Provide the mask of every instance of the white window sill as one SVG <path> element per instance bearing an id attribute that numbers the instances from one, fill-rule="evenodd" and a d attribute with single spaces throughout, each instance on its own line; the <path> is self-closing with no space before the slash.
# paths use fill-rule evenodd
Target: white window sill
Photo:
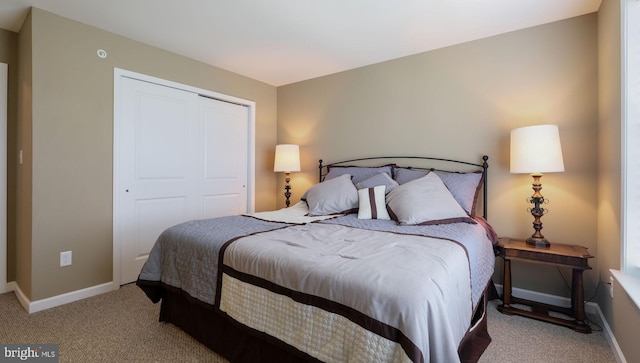
<path id="1" fill-rule="evenodd" d="M 625 274 L 623 271 L 611 269 L 610 271 L 635 304 L 638 309 L 640 309 L 640 278 L 639 278 Z"/>

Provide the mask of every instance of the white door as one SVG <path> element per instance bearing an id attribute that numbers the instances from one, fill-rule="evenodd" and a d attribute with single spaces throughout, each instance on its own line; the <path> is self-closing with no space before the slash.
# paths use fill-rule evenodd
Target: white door
<path id="1" fill-rule="evenodd" d="M 247 134 L 248 116 L 247 107 L 202 97 L 196 93 L 134 79 L 123 77 L 120 84 L 119 113 L 114 142 L 115 174 L 117 178 L 114 182 L 114 239 L 118 238 L 120 249 L 120 284 L 135 281 L 154 243 L 161 232 L 168 227 L 188 220 L 246 212 L 247 205 Z"/>
<path id="2" fill-rule="evenodd" d="M 204 144 L 205 152 L 203 190 L 204 200 L 204 218 L 212 218 L 227 215 L 247 213 L 247 175 L 248 111 L 247 107 L 232 103 L 201 97 L 200 101 L 204 132 Z"/>

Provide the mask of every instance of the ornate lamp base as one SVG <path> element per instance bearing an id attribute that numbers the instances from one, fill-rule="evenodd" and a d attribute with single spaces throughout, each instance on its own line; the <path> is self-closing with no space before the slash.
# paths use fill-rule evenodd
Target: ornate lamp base
<path id="1" fill-rule="evenodd" d="M 535 246 L 537 248 L 547 248 L 551 245 L 550 244 L 546 239 L 547 238 L 540 238 L 534 237 L 532 236 L 526 240 L 527 244 Z"/>
<path id="2" fill-rule="evenodd" d="M 286 199 L 286 207 L 288 208 L 290 205 L 290 200 L 291 194 L 290 189 L 291 191 L 290 180 L 290 173 L 286 172 L 288 173 L 285 173 L 285 191 L 284 195 Z"/>
<path id="3" fill-rule="evenodd" d="M 538 248 L 547 248 L 551 245 L 541 233 L 542 227 L 541 217 L 548 211 L 540 206 L 547 202 L 541 194 L 542 185 L 540 181 L 542 174 L 536 173 L 532 174 L 533 180 L 533 187 L 534 193 L 528 201 L 533 204 L 533 207 L 529 210 L 534 218 L 533 227 L 535 231 L 533 235 L 526 240 L 527 244 L 532 245 Z"/>

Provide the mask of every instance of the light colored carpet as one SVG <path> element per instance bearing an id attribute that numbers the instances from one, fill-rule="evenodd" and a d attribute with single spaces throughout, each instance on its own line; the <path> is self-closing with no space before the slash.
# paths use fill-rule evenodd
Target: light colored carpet
<path id="1" fill-rule="evenodd" d="M 497 306 L 501 301 L 495 300 L 490 302 L 488 310 L 488 328 L 492 341 L 480 359 L 480 363 L 493 363 L 498 362 L 543 363 L 602 363 L 617 362 L 602 329 L 601 325 L 596 316 L 589 315 L 588 319 L 596 322 L 591 324 L 593 332 L 589 334 L 578 333 L 568 328 L 519 316 L 505 315 L 497 311 Z"/>
<path id="2" fill-rule="evenodd" d="M 23 310 L 12 292 L 0 295 L 0 343 L 33 344 L 55 343 L 60 345 L 60 362 L 222 362 L 226 361 L 173 325 L 158 322 L 159 305 L 151 303 L 139 288 L 132 284 L 112 292 L 29 315 Z M 566 328 L 521 317 L 503 315 L 496 311 L 497 301 L 493 301 L 489 310 L 489 331 L 493 340 L 480 362 L 546 362 L 597 363 L 616 362 L 602 331 L 588 334 L 576 333 Z"/>
<path id="3" fill-rule="evenodd" d="M 29 315 L 22 308 L 12 292 L 0 295 L 0 343 L 48 343 L 59 344 L 60 362 L 227 362 L 174 325 L 158 322 L 159 304 L 153 304 L 136 285 L 128 284 L 118 290 Z"/>

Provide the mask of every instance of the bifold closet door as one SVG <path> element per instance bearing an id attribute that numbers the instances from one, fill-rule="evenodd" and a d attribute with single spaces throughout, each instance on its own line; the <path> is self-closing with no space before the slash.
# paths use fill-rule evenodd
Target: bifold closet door
<path id="1" fill-rule="evenodd" d="M 209 218 L 247 213 L 248 151 L 249 118 L 248 107 L 201 96 L 199 101 L 203 123 L 204 166 L 203 185 L 203 218 Z"/>
<path id="2" fill-rule="evenodd" d="M 120 284 L 135 281 L 154 243 L 161 232 L 168 227 L 189 220 L 246 212 L 247 200 L 247 107 L 202 97 L 196 93 L 125 77 L 121 81 L 119 119 L 114 136 L 116 175 L 115 196 L 118 200 L 114 209 L 114 238 L 118 238 L 120 247 Z"/>

